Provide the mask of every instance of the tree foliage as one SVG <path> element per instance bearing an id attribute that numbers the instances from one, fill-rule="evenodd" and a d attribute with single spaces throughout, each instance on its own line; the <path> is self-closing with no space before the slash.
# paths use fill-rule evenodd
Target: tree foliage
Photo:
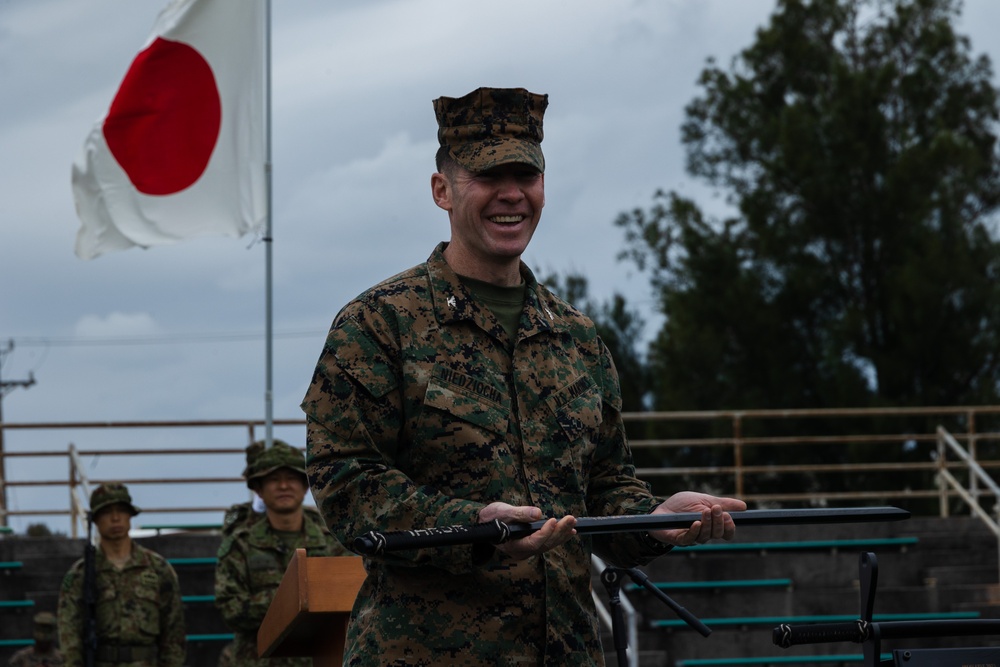
<path id="1" fill-rule="evenodd" d="M 610 351 L 620 376 L 623 410 L 629 412 L 644 410 L 649 391 L 649 377 L 644 357 L 640 351 L 644 322 L 636 311 L 628 307 L 626 299 L 616 292 L 609 301 L 599 305 L 590 298 L 588 280 L 580 274 L 571 272 L 562 277 L 554 273 L 544 278 L 542 282 L 569 302 L 589 315 L 594 322 L 598 333 Z"/>
<path id="2" fill-rule="evenodd" d="M 954 0 L 780 0 L 768 24 L 757 31 L 755 41 L 724 69 L 709 61 L 699 80 L 700 94 L 687 107 L 682 133 L 688 171 L 725 196 L 725 210 L 706 214 L 697 203 L 674 192 L 657 192 L 651 208 L 622 214 L 616 222 L 626 233 L 626 258 L 650 273 L 666 321 L 649 350 L 656 410 L 933 405 L 996 402 L 1000 377 L 1000 251 L 994 227 L 1000 199 L 1000 162 L 997 145 L 998 99 L 988 58 L 973 56 L 969 41 L 954 30 L 961 6 Z"/>
<path id="3" fill-rule="evenodd" d="M 961 8 L 958 0 L 778 0 L 776 10 L 751 44 L 723 68 L 710 59 L 699 80 L 700 93 L 688 105 L 682 131 L 688 172 L 721 196 L 722 205 L 709 210 L 676 192 L 657 192 L 649 210 L 637 209 L 618 217 L 627 242 L 622 255 L 650 274 L 665 320 L 648 353 L 655 410 L 773 409 L 981 404 L 997 402 L 1000 377 L 1000 255 L 996 226 L 1000 195 L 1000 155 L 997 144 L 998 96 L 989 59 L 973 55 L 969 40 L 954 29 Z M 860 452 L 837 445 L 802 447 L 747 447 L 742 454 L 746 464 L 856 461 Z M 747 489 L 808 493 L 821 484 L 815 476 L 785 475 Z M 862 445 L 888 461 L 926 460 L 927 450 L 903 443 Z M 711 452 L 694 448 L 670 451 L 668 465 L 718 465 Z M 827 491 L 881 487 L 861 473 L 822 484 Z M 916 416 L 906 424 L 872 425 L 886 433 L 934 432 Z M 804 425 L 784 419 L 765 433 L 745 429 L 742 435 L 796 435 Z M 695 425 L 660 426 L 662 436 L 730 436 L 729 432 L 694 433 Z M 851 428 L 844 420 L 810 421 L 805 428 L 834 435 Z M 914 487 L 927 488 L 929 479 L 913 479 Z"/>

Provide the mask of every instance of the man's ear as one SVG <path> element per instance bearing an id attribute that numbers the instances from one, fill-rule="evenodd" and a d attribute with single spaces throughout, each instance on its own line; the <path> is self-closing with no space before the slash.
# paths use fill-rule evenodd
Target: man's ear
<path id="1" fill-rule="evenodd" d="M 444 173 L 436 172 L 431 176 L 431 184 L 432 196 L 436 205 L 446 211 L 451 211 L 452 207 L 451 194 L 451 185 Z"/>

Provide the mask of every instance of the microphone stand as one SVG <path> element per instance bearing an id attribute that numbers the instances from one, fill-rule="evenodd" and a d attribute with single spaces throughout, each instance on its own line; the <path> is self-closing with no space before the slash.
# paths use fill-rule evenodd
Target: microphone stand
<path id="1" fill-rule="evenodd" d="M 620 595 L 621 582 L 627 574 L 635 583 L 642 586 L 652 593 L 678 615 L 684 621 L 703 636 L 708 637 L 712 631 L 702 621 L 655 586 L 644 573 L 636 568 L 621 568 L 610 566 L 601 571 L 601 581 L 608 593 L 612 623 L 613 642 L 619 666 L 624 667 L 627 663 L 628 638 L 624 625 L 624 616 Z"/>
<path id="2" fill-rule="evenodd" d="M 863 552 L 859 562 L 859 619 L 851 622 L 807 624 L 798 625 L 782 624 L 772 630 L 772 640 L 775 645 L 785 648 L 795 645 L 831 642 L 850 642 L 862 644 L 864 667 L 877 667 L 909 663 L 915 665 L 994 665 L 1000 661 L 1000 649 L 985 647 L 946 649 L 911 649 L 902 651 L 903 655 L 895 655 L 890 663 L 881 660 L 882 640 L 1000 634 L 1000 619 L 885 621 L 873 622 L 873 613 L 878 577 L 878 564 L 874 552 Z"/>

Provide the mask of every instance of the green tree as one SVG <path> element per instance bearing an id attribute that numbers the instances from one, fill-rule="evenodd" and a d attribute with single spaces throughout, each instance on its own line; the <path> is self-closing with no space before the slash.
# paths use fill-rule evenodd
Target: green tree
<path id="1" fill-rule="evenodd" d="M 46 537 L 54 535 L 46 523 L 31 523 L 26 527 L 25 535 L 29 537 Z"/>
<path id="2" fill-rule="evenodd" d="M 960 5 L 952 0 L 779 0 L 776 12 L 726 72 L 711 61 L 700 77 L 701 95 L 688 105 L 683 134 L 689 172 L 725 194 L 732 213 L 720 220 L 708 217 L 696 203 L 675 193 L 657 193 L 651 210 L 625 213 L 616 221 L 626 232 L 626 256 L 651 273 L 667 322 L 650 349 L 657 409 L 925 405 L 995 402 L 1000 371 L 1000 251 L 993 228 L 1000 195 L 997 143 L 998 102 L 988 58 L 972 56 L 969 41 L 953 29 Z"/>
<path id="3" fill-rule="evenodd" d="M 988 58 L 973 56 L 968 39 L 954 31 L 961 4 L 954 0 L 779 0 L 769 23 L 757 31 L 755 41 L 723 69 L 710 59 L 699 80 L 700 93 L 687 107 L 682 133 L 690 173 L 724 196 L 725 209 L 710 213 L 676 192 L 656 192 L 651 208 L 622 214 L 616 222 L 626 232 L 623 256 L 649 272 L 666 322 L 648 352 L 655 410 L 953 405 L 997 402 L 1000 375 L 1000 251 L 995 228 L 1000 197 L 1000 158 L 997 147 L 998 99 Z M 798 458 L 850 461 L 851 452 L 811 447 L 748 452 L 749 462 L 793 462 Z M 900 447 L 886 453 L 894 460 L 925 458 L 928 452 Z M 815 479 L 784 480 L 785 490 L 808 491 Z M 681 453 L 670 463 L 701 463 L 696 452 Z M 841 424 L 809 425 L 835 434 Z M 786 421 L 783 429 L 792 434 L 798 425 Z M 865 479 L 857 475 L 849 483 L 863 487 Z"/>
<path id="4" fill-rule="evenodd" d="M 620 379 L 624 412 L 644 411 L 649 392 L 649 376 L 644 358 L 640 350 L 644 323 L 637 311 L 629 307 L 626 298 L 615 292 L 609 302 L 599 304 L 590 299 L 588 279 L 577 273 L 568 273 L 563 278 L 553 272 L 542 280 L 548 287 L 592 318 L 598 333 L 612 354 Z"/>

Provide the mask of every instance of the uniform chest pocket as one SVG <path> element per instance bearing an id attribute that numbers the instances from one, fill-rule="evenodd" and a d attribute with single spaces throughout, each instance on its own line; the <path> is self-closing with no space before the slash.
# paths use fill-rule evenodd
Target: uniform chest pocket
<path id="1" fill-rule="evenodd" d="M 267 589 L 277 585 L 284 572 L 276 560 L 271 554 L 260 552 L 250 554 L 247 562 L 249 573 L 250 583 L 253 590 Z"/>
<path id="2" fill-rule="evenodd" d="M 449 368 L 437 367 L 428 382 L 424 398 L 424 406 L 440 412 L 441 428 L 448 428 L 447 423 L 457 419 L 504 436 L 508 430 L 510 415 L 510 404 L 505 388 L 498 387 L 494 382 L 459 372 Z"/>
<path id="3" fill-rule="evenodd" d="M 143 572 L 133 590 L 136 602 L 134 613 L 130 615 L 138 630 L 143 634 L 153 637 L 159 634 L 160 629 L 159 606 L 159 579 L 153 571 Z"/>
<path id="4" fill-rule="evenodd" d="M 602 399 L 595 382 L 590 376 L 581 376 L 549 397 L 547 403 L 565 438 L 572 443 L 582 440 L 595 441 L 602 421 Z"/>
<path id="5" fill-rule="evenodd" d="M 426 386 L 413 440 L 417 445 L 410 450 L 406 468 L 426 483 L 445 493 L 469 499 L 491 498 L 493 481 L 513 474 L 515 460 L 508 443 L 511 415 L 506 389 L 481 377 L 463 374 L 448 368 L 435 368 Z"/>

